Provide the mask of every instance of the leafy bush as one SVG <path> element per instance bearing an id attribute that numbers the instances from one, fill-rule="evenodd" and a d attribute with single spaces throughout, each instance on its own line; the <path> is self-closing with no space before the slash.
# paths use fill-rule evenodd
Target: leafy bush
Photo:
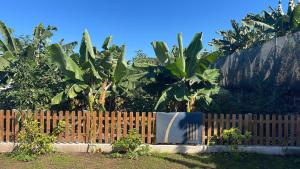
<path id="1" fill-rule="evenodd" d="M 19 133 L 18 140 L 19 144 L 13 152 L 12 151 L 11 157 L 18 160 L 25 161 L 31 161 L 35 159 L 40 155 L 46 154 L 52 152 L 53 152 L 53 148 L 52 143 L 54 143 L 58 135 L 65 130 L 65 122 L 63 121 L 59 121 L 58 126 L 54 129 L 52 133 L 48 135 L 41 132 L 41 128 L 38 121 L 30 119 L 26 119 L 23 123 L 24 130 L 23 130 Z"/>
<path id="2" fill-rule="evenodd" d="M 112 158 L 121 158 L 125 157 L 130 159 L 134 159 L 138 157 L 139 156 L 143 156 L 150 155 L 150 149 L 149 145 L 142 145 L 142 141 L 140 137 L 136 132 L 135 130 L 132 130 L 128 133 L 130 134 L 126 137 L 123 137 L 112 144 L 113 149 L 113 153 L 111 155 Z"/>
<path id="3" fill-rule="evenodd" d="M 250 140 L 251 136 L 251 133 L 247 131 L 246 131 L 244 135 L 242 133 L 238 128 L 230 128 L 232 129 L 224 130 L 222 135 L 223 136 L 219 137 L 215 135 L 211 137 L 208 141 L 208 145 L 217 145 L 222 144 L 222 143 L 227 145 L 231 145 L 231 150 L 236 151 L 237 151 L 238 147 L 238 145 L 244 144 L 248 144 Z"/>
<path id="4" fill-rule="evenodd" d="M 235 151 L 237 151 L 238 147 L 238 145 L 240 145 L 244 143 L 248 143 L 250 139 L 251 135 L 251 133 L 247 131 L 246 132 L 244 135 L 241 132 L 238 128 L 232 128 L 228 130 L 224 130 L 222 137 L 223 142 L 228 145 L 231 145 L 231 149 Z"/>

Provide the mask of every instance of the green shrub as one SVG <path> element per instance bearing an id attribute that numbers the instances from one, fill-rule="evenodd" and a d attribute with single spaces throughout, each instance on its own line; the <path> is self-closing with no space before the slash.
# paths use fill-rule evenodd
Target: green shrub
<path id="1" fill-rule="evenodd" d="M 224 144 L 231 145 L 231 150 L 236 151 L 237 151 L 238 147 L 238 145 L 240 145 L 244 143 L 246 144 L 250 142 L 249 141 L 251 137 L 251 133 L 247 131 L 246 132 L 243 136 L 242 132 L 237 128 L 231 128 L 231 129 L 223 131 L 222 140 Z"/>
<path id="2" fill-rule="evenodd" d="M 123 137 L 112 144 L 113 149 L 113 153 L 111 155 L 112 158 L 121 158 L 125 157 L 130 159 L 134 159 L 138 157 L 139 156 L 143 156 L 150 155 L 150 149 L 149 145 L 142 145 L 142 141 L 140 137 L 136 132 L 135 130 L 132 130 L 128 133 L 130 134 L 126 137 Z"/>
<path id="3" fill-rule="evenodd" d="M 54 143 L 57 137 L 60 133 L 64 131 L 65 127 L 65 122 L 63 121 L 59 121 L 58 126 L 54 129 L 52 133 L 48 135 L 42 132 L 41 131 L 38 120 L 27 119 L 23 121 L 23 126 L 24 130 L 21 131 L 18 136 L 18 142 L 19 144 L 14 150 L 11 154 L 11 157 L 18 160 L 25 161 L 30 161 L 35 159 L 40 155 L 46 154 L 52 152 L 53 152 L 53 148 L 52 143 Z"/>

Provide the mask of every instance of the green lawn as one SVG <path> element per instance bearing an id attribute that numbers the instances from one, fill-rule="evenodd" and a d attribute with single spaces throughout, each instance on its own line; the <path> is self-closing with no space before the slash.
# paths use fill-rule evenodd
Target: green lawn
<path id="1" fill-rule="evenodd" d="M 122 169 L 131 168 L 143 169 L 154 168 L 162 169 L 166 168 L 177 169 L 191 168 L 210 169 L 282 169 L 300 169 L 300 157 L 292 156 L 272 156 L 253 154 L 241 154 L 237 159 L 228 154 L 190 155 L 168 154 L 157 154 L 147 157 L 141 157 L 135 160 L 121 159 L 112 159 L 105 155 L 99 154 L 61 154 L 57 153 L 42 157 L 41 156 L 38 160 L 30 162 L 22 162 L 14 160 L 4 154 L 0 154 L 0 169 L 16 169 L 20 168 L 25 169 L 41 168 L 50 169 L 76 169 L 93 168 L 91 169 L 100 168 L 107 168 L 111 169 L 118 168 Z"/>

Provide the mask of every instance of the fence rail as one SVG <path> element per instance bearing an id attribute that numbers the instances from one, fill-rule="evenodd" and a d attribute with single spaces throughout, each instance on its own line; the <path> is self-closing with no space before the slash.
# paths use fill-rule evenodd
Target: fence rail
<path id="1" fill-rule="evenodd" d="M 66 121 L 66 130 L 58 136 L 57 142 L 62 143 L 88 143 L 88 134 L 90 130 L 94 130 L 96 134 L 93 139 L 98 143 L 110 143 L 122 137 L 126 137 L 130 130 L 135 129 L 141 136 L 143 143 L 154 144 L 155 142 L 155 131 L 156 113 L 150 112 L 95 112 L 93 118 L 91 117 L 91 113 L 86 111 L 42 111 L 36 112 L 26 111 L 20 113 L 18 116 L 16 111 L 8 110 L 0 110 L 0 142 L 17 142 L 18 136 L 18 132 L 23 129 L 20 125 L 25 118 L 25 114 L 30 117 L 30 116 L 39 121 L 43 133 L 50 133 L 60 120 Z M 203 114 L 202 143 L 205 145 L 212 136 L 221 136 L 224 129 L 229 129 L 233 127 L 239 128 L 244 133 L 248 130 L 252 135 L 250 144 L 255 145 L 271 145 L 294 146 L 300 146 L 300 114 L 289 114 L 285 115 L 271 114 L 222 114 L 207 113 Z M 94 126 L 90 126 L 90 119 L 94 119 Z"/>

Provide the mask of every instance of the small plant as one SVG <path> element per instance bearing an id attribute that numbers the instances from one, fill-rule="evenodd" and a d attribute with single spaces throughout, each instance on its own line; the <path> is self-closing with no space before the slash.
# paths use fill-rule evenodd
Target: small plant
<path id="1" fill-rule="evenodd" d="M 30 119 L 26 119 L 23 123 L 24 130 L 23 130 L 19 133 L 18 140 L 19 144 L 14 150 L 11 155 L 12 158 L 22 161 L 31 161 L 35 159 L 40 155 L 46 154 L 52 152 L 53 152 L 53 148 L 52 143 L 54 143 L 58 135 L 65 130 L 65 122 L 63 121 L 59 121 L 58 125 L 53 131 L 50 135 L 41 132 L 41 128 L 38 121 Z"/>
<path id="2" fill-rule="evenodd" d="M 237 128 L 232 128 L 228 130 L 224 130 L 222 137 L 222 140 L 224 144 L 231 145 L 231 150 L 236 152 L 238 149 L 238 145 L 240 145 L 244 143 L 249 143 L 249 141 L 251 137 L 251 133 L 247 131 L 246 132 L 243 136 L 242 132 Z"/>
<path id="3" fill-rule="evenodd" d="M 113 149 L 113 153 L 111 155 L 112 158 L 121 158 L 125 157 L 130 159 L 134 159 L 138 157 L 139 156 L 143 156 L 150 155 L 150 149 L 149 145 L 142 145 L 142 141 L 140 137 L 136 132 L 135 130 L 132 130 L 128 133 L 130 134 L 126 137 L 123 137 L 112 144 Z"/>

